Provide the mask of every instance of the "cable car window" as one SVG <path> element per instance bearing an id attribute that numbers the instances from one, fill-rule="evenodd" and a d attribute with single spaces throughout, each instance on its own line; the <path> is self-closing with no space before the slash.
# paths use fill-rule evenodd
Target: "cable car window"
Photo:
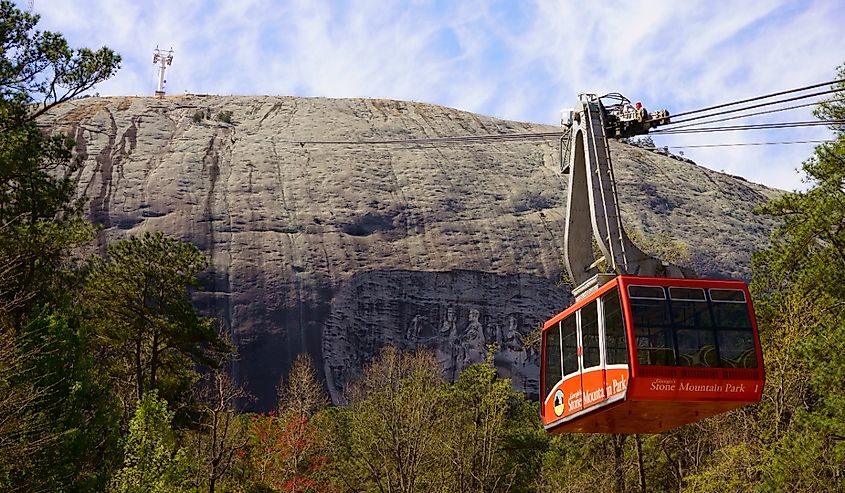
<path id="1" fill-rule="evenodd" d="M 663 299 L 647 298 L 637 298 L 631 297 L 630 302 L 636 338 L 638 359 L 640 364 L 649 365 L 674 366 L 675 362 L 674 340 L 671 322 L 669 315 L 667 301 Z M 662 288 L 658 288 L 660 290 L 642 294 L 663 294 Z M 629 286 L 629 295 L 632 293 L 631 288 L 636 286 Z"/>
<path id="2" fill-rule="evenodd" d="M 602 303 L 604 311 L 605 332 L 607 357 L 607 365 L 628 363 L 627 343 L 624 322 L 618 290 L 614 289 L 602 298 Z"/>
<path id="3" fill-rule="evenodd" d="M 630 299 L 631 304 L 634 326 L 652 326 L 654 325 L 666 327 L 672 326 L 666 309 L 667 305 L 664 300 L 646 299 Z"/>
<path id="4" fill-rule="evenodd" d="M 746 304 L 730 303 L 712 303 L 716 326 L 722 328 L 751 329 L 750 316 Z"/>
<path id="5" fill-rule="evenodd" d="M 700 288 L 689 288 L 669 287 L 669 295 L 672 300 L 701 301 L 706 301 L 704 290 Z"/>
<path id="6" fill-rule="evenodd" d="M 751 328 L 750 316 L 745 299 L 744 292 L 737 290 L 711 289 L 710 293 L 715 321 L 715 326 L 723 328 Z"/>
<path id="7" fill-rule="evenodd" d="M 637 358 L 640 364 L 693 367 L 754 368 L 758 366 L 753 330 L 747 298 L 744 291 L 735 289 L 707 289 L 688 287 L 669 287 L 647 286 L 629 286 L 628 291 L 637 349 Z"/>
<path id="8" fill-rule="evenodd" d="M 710 328 L 713 326 L 708 305 L 703 297 L 704 293 L 701 289 L 702 298 L 699 300 L 677 300 L 673 298 L 671 306 L 672 319 L 675 327 L 685 327 Z"/>
<path id="9" fill-rule="evenodd" d="M 710 289 L 709 291 L 712 302 L 728 302 L 745 303 L 746 300 L 744 292 L 740 290 L 726 289 Z"/>
<path id="10" fill-rule="evenodd" d="M 671 330 L 667 328 L 649 327 L 637 327 L 636 334 L 638 360 L 640 364 L 647 365 L 674 366 L 675 362 Z"/>
<path id="11" fill-rule="evenodd" d="M 716 367 L 720 366 L 719 355 L 716 349 L 716 343 L 714 331 L 711 329 L 704 330 L 688 329 L 681 329 L 676 331 L 676 335 L 678 344 L 679 366 L 696 367 Z"/>
<path id="12" fill-rule="evenodd" d="M 720 351 L 723 367 L 748 368 L 757 368 L 757 361 L 753 335 L 752 331 L 725 330 L 718 333 Z"/>
<path id="13" fill-rule="evenodd" d="M 583 347 L 583 364 L 585 369 L 600 365 L 600 346 L 598 320 L 597 301 L 592 302 L 580 310 L 581 316 L 582 345 Z"/>
<path id="14" fill-rule="evenodd" d="M 756 368 L 758 364 L 749 310 L 744 292 L 740 290 L 720 289 L 710 289 L 709 293 L 712 301 L 711 305 L 717 332 L 718 344 L 721 357 L 721 366 L 725 367 L 748 368 Z"/>
<path id="15" fill-rule="evenodd" d="M 703 367 L 719 367 L 719 356 L 716 344 L 716 338 L 709 308 L 703 289 L 670 287 L 669 292 L 671 303 L 671 312 L 677 343 L 679 366 Z"/>
<path id="16" fill-rule="evenodd" d="M 628 293 L 630 298 L 647 299 L 658 299 L 662 300 L 666 298 L 662 287 L 656 286 L 644 286 L 632 285 L 628 287 Z"/>
<path id="17" fill-rule="evenodd" d="M 563 344 L 563 373 L 565 377 L 578 371 L 578 350 L 577 333 L 576 316 L 574 314 L 561 322 L 561 332 Z"/>
<path id="18" fill-rule="evenodd" d="M 561 350 L 560 325 L 558 325 L 545 331 L 544 347 L 545 351 L 544 388 L 546 397 L 554 388 L 557 383 L 561 378 Z"/>

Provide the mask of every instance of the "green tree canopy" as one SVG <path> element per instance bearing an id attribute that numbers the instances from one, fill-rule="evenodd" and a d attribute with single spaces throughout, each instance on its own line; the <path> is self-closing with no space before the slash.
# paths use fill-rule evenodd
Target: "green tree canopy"
<path id="1" fill-rule="evenodd" d="M 498 348 L 489 347 L 487 362 L 472 365 L 462 371 L 457 381 L 449 387 L 449 400 L 447 408 L 452 410 L 444 435 L 444 457 L 450 481 L 449 491 L 468 491 L 484 493 L 536 491 L 536 480 L 541 466 L 542 454 L 546 447 L 548 438 L 539 426 L 539 410 L 527 401 L 523 395 L 513 390 L 509 379 L 499 378 L 493 362 L 493 355 Z"/>
<path id="2" fill-rule="evenodd" d="M 36 125 L 35 118 L 50 107 L 63 102 L 113 75 L 121 58 L 106 47 L 96 52 L 85 49 L 71 49 L 60 34 L 36 31 L 38 17 L 19 10 L 9 0 L 0 0 L 0 339 L 0 402 L 0 491 L 101 491 L 115 457 L 117 421 L 109 390 L 99 378 L 98 369 L 89 351 L 89 334 L 77 316 L 72 301 L 75 287 L 71 251 L 91 238 L 92 229 L 82 217 L 72 176 L 79 164 L 72 159 L 72 141 L 61 135 L 49 135 Z"/>
<path id="3" fill-rule="evenodd" d="M 772 236 L 771 247 L 754 255 L 754 290 L 769 376 L 761 415 L 770 425 L 762 427 L 771 441 L 769 460 L 761 464 L 763 483 L 772 490 L 808 491 L 845 488 L 840 471 L 845 455 L 845 398 L 841 390 L 845 377 L 845 133 L 843 127 L 835 127 L 835 140 L 816 147 L 814 155 L 802 165 L 808 190 L 786 194 L 761 208 L 762 212 L 775 216 L 782 222 Z M 840 118 L 845 112 L 845 100 L 838 94 L 820 106 L 816 113 L 820 118 Z M 839 79 L 845 78 L 845 67 L 839 67 Z M 845 84 L 839 83 L 837 88 L 845 90 Z"/>
<path id="4" fill-rule="evenodd" d="M 62 135 L 48 135 L 36 126 L 35 118 L 51 107 L 64 102 L 112 76 L 119 67 L 121 57 L 106 47 L 95 51 L 86 48 L 72 49 L 60 34 L 35 30 L 40 16 L 21 11 L 10 0 L 0 0 L 0 234 L 0 309 L 0 319 L 7 315 L 7 324 L 21 325 L 25 311 L 36 303 L 50 300 L 51 293 L 66 291 L 57 285 L 59 278 L 54 274 L 60 271 L 70 251 L 89 238 L 90 231 L 79 215 L 81 202 L 75 198 L 74 172 L 79 164 L 72 159 L 73 142 Z"/>
<path id="5" fill-rule="evenodd" d="M 61 34 L 34 29 L 41 16 L 19 10 L 10 0 L 1 0 L 0 5 L 0 72 L 0 98 L 18 103 L 38 103 L 27 112 L 29 119 L 33 119 L 52 107 L 76 96 L 91 88 L 96 84 L 112 77 L 118 68 L 121 60 L 120 56 L 105 47 L 95 51 L 87 48 L 72 49 Z"/>
<path id="6" fill-rule="evenodd" d="M 138 404 L 129 426 L 129 432 L 124 449 L 124 466 L 116 474 L 111 483 L 112 491 L 119 493 L 176 493 L 189 490 L 190 466 L 185 450 L 178 447 L 172 427 L 173 413 L 167 409 L 167 402 L 157 397 L 157 392 L 153 390 L 145 394 Z"/>
<path id="7" fill-rule="evenodd" d="M 332 466 L 340 480 L 338 485 L 358 485 L 358 491 L 392 491 L 406 493 L 429 491 L 443 491 L 448 477 L 443 470 L 443 436 L 446 422 L 450 417 L 441 375 L 442 371 L 433 354 L 427 352 L 403 353 L 392 347 L 384 349 L 365 371 L 361 379 L 349 389 L 350 409 L 333 413 L 332 434 L 334 454 Z"/>
<path id="8" fill-rule="evenodd" d="M 228 346 L 219 338 L 211 319 L 200 317 L 192 306 L 189 289 L 200 286 L 196 276 L 208 265 L 206 259 L 194 245 L 176 240 L 158 232 L 128 237 L 108 246 L 106 258 L 95 257 L 84 286 L 84 301 L 89 323 L 95 327 L 99 347 L 109 362 L 115 385 L 126 399 L 142 397 L 147 390 L 158 389 L 161 396 L 173 404 L 186 401 L 197 375 L 195 368 L 197 364 L 215 365 L 214 352 L 228 350 Z"/>

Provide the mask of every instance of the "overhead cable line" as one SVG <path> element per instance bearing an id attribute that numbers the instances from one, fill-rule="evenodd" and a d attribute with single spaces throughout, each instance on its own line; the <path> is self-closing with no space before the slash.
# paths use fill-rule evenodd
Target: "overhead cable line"
<path id="1" fill-rule="evenodd" d="M 657 130 L 651 133 L 662 135 L 671 135 L 695 133 L 704 133 L 734 131 L 777 129 L 818 126 L 845 125 L 845 120 L 814 120 L 812 121 L 786 122 L 740 125 L 716 127 L 702 127 L 679 129 Z"/>
<path id="2" fill-rule="evenodd" d="M 840 80 L 835 80 L 801 87 L 772 93 L 736 101 L 721 104 L 695 110 L 691 110 L 673 115 L 675 117 L 690 115 L 713 110 L 760 100 L 797 92 L 800 92 L 819 87 L 827 86 L 831 86 L 835 84 L 845 83 L 845 79 L 838 79 Z"/>
<path id="3" fill-rule="evenodd" d="M 470 135 L 403 139 L 355 140 L 281 140 L 275 143 L 302 147 L 309 146 L 414 146 L 427 145 L 471 143 L 483 144 L 501 142 L 522 142 L 543 141 L 557 139 L 566 135 L 566 131 L 554 132 Z M 845 120 L 814 120 L 810 121 L 782 122 L 745 125 L 658 130 L 651 132 L 653 134 L 670 135 L 755 130 L 780 129 L 819 126 L 845 125 Z"/>
<path id="4" fill-rule="evenodd" d="M 697 116 L 680 120 L 667 124 L 668 125 L 690 122 L 721 115 L 739 112 L 777 104 L 789 102 L 827 94 L 843 92 L 845 88 L 837 88 L 793 97 L 767 102 L 757 104 L 723 111 L 710 114 Z M 689 114 L 689 112 L 675 115 L 672 115 L 672 117 Z"/>
<path id="5" fill-rule="evenodd" d="M 814 102 L 807 103 L 769 110 L 761 111 L 748 114 L 738 115 L 712 120 L 698 121 L 694 123 L 689 123 L 685 125 L 673 126 L 666 130 L 674 130 L 701 125 L 702 125 L 752 117 L 761 115 L 787 111 L 800 108 L 819 105 L 819 101 L 812 101 Z M 651 133 L 661 132 L 661 130 L 657 130 Z M 674 125 L 671 122 L 666 125 Z"/>
<path id="6" fill-rule="evenodd" d="M 503 134 L 466 135 L 458 136 L 413 138 L 408 139 L 354 140 L 285 140 L 277 141 L 277 144 L 299 145 L 301 147 L 308 145 L 343 146 L 391 145 L 406 145 L 471 142 L 478 142 L 483 143 L 505 141 L 537 141 L 557 139 L 566 134 L 567 131 L 552 132 L 521 133 Z"/>
<path id="7" fill-rule="evenodd" d="M 692 145 L 674 146 L 667 146 L 671 149 L 700 148 L 723 147 L 746 146 L 780 145 L 828 143 L 835 142 L 835 140 L 802 140 L 798 141 L 783 141 L 761 142 L 739 143 L 711 144 Z"/>
<path id="8" fill-rule="evenodd" d="M 717 116 L 823 95 L 845 91 L 845 88 L 838 88 L 747 106 L 670 122 L 669 128 L 652 131 L 653 134 L 667 135 L 685 133 L 699 133 L 777 128 L 789 128 L 802 126 L 843 125 L 845 121 L 784 122 L 773 124 L 750 125 L 730 127 L 699 127 L 700 125 L 789 110 L 817 104 L 816 102 L 734 116 L 717 120 L 698 121 Z M 402 139 L 312 140 L 279 140 L 277 144 L 297 145 L 301 147 L 310 146 L 371 146 L 375 145 L 398 146 L 412 146 L 460 143 L 488 143 L 518 141 L 541 141 L 561 138 L 568 134 L 567 130 L 551 132 L 529 132 L 504 134 L 467 135 Z M 672 118 L 694 114 L 765 99 L 833 84 L 845 83 L 845 79 L 841 79 L 768 94 L 676 114 Z M 670 127 L 674 124 L 697 122 L 679 127 Z M 687 127 L 697 127 L 691 130 Z"/>

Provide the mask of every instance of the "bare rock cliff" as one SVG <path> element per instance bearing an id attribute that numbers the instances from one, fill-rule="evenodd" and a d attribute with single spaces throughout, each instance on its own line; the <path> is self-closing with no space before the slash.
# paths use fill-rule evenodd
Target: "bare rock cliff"
<path id="1" fill-rule="evenodd" d="M 566 289 L 560 286 L 566 177 L 559 174 L 558 143 L 516 142 L 427 146 L 304 144 L 300 142 L 387 139 L 545 131 L 553 127 L 501 120 L 423 103 L 382 100 L 267 97 L 184 96 L 163 98 L 87 98 L 54 109 L 41 123 L 74 136 L 85 163 L 78 176 L 80 192 L 89 196 L 88 211 L 93 220 L 105 226 L 100 242 L 155 229 L 198 244 L 211 259 L 205 290 L 195 296 L 199 307 L 229 328 L 240 349 L 238 376 L 257 397 L 261 410 L 275 406 L 275 387 L 298 353 L 310 352 L 323 372 L 333 399 L 341 401 L 344 387 L 383 345 L 433 348 L 450 378 L 470 363 L 483 359 L 489 343 L 499 343 L 496 364 L 516 387 L 536 394 L 538 354 L 523 346 L 521 336 L 571 302 Z M 766 241 L 772 223 L 751 213 L 752 207 L 778 193 L 763 186 L 616 142 L 611 147 L 624 221 L 647 235 L 666 234 L 690 246 L 690 266 L 707 276 L 747 277 L 750 253 Z"/>

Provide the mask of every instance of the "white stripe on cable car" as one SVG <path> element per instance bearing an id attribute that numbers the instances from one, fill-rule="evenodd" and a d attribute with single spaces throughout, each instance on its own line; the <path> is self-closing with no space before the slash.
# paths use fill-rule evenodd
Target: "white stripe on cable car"
<path id="1" fill-rule="evenodd" d="M 581 416 L 584 414 L 595 411 L 608 405 L 624 399 L 627 392 L 622 392 L 624 393 L 614 395 L 614 396 L 598 403 L 582 409 L 570 415 L 563 416 L 543 426 L 547 430 Z"/>
<path id="2" fill-rule="evenodd" d="M 550 392 L 546 397 L 543 402 L 544 405 L 548 403 L 549 399 L 553 396 L 555 392 L 564 382 L 580 375 L 584 375 L 591 374 L 597 371 L 604 370 L 615 370 L 624 369 L 629 370 L 629 365 L 625 364 L 617 364 L 613 365 L 609 365 L 604 368 L 596 368 L 589 371 L 585 371 L 581 373 L 573 373 L 565 377 L 557 382 L 554 386 Z"/>
<path id="3" fill-rule="evenodd" d="M 544 400 L 544 405 L 548 403 L 549 399 L 553 396 L 556 390 L 565 382 L 575 377 L 580 376 L 580 373 L 576 372 L 569 375 L 558 381 L 555 385 L 551 391 Z"/>

